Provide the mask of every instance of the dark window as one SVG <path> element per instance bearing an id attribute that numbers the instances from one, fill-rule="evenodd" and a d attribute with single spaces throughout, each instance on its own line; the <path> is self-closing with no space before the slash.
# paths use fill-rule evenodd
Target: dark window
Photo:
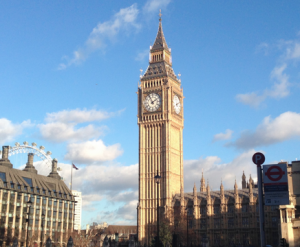
<path id="1" fill-rule="evenodd" d="M 11 187 L 13 190 L 14 186 L 14 183 L 11 182 Z"/>
<path id="2" fill-rule="evenodd" d="M 206 213 L 206 207 L 201 207 L 200 210 L 200 214 L 205 215 Z"/>
<path id="3" fill-rule="evenodd" d="M 43 194 L 46 194 L 46 192 L 43 188 Z"/>
<path id="4" fill-rule="evenodd" d="M 51 217 L 51 210 L 48 210 L 48 217 Z"/>
<path id="5" fill-rule="evenodd" d="M 59 207 L 62 207 L 62 201 L 59 202 Z"/>
<path id="6" fill-rule="evenodd" d="M 48 199 L 48 205 L 51 206 L 52 204 L 52 200 L 50 199 Z"/>
<path id="7" fill-rule="evenodd" d="M 68 208 L 68 204 L 69 203 L 65 202 L 64 207 L 66 210 Z"/>
<path id="8" fill-rule="evenodd" d="M 40 197 L 37 197 L 36 199 L 36 203 L 39 204 L 40 204 Z"/>
<path id="9" fill-rule="evenodd" d="M 73 207 L 73 204 L 71 202 L 70 204 L 70 209 L 74 208 Z"/>
<path id="10" fill-rule="evenodd" d="M 247 211 L 248 213 L 248 205 L 242 205 L 242 212 L 246 213 Z"/>
<path id="11" fill-rule="evenodd" d="M 24 190 L 27 191 L 27 186 L 24 186 Z"/>
<path id="12" fill-rule="evenodd" d="M 57 201 L 54 201 L 54 206 L 57 206 Z"/>
<path id="13" fill-rule="evenodd" d="M 206 219 L 201 219 L 200 222 L 200 228 L 203 228 L 201 229 L 206 228 Z"/>
<path id="14" fill-rule="evenodd" d="M 43 205 L 46 205 L 46 201 L 47 202 L 45 197 L 44 199 L 43 197 Z"/>
<path id="15" fill-rule="evenodd" d="M 248 227 L 249 225 L 249 218 L 247 217 L 243 217 L 242 220 L 242 226 L 244 227 Z"/>
<path id="16" fill-rule="evenodd" d="M 67 218 L 67 213 L 65 211 L 64 215 L 64 218 Z"/>
<path id="17" fill-rule="evenodd" d="M 40 193 L 40 188 L 37 187 L 36 190 L 37 188 L 37 193 Z"/>
<path id="18" fill-rule="evenodd" d="M 50 227 L 51 225 L 51 221 L 48 221 L 47 223 L 47 227 Z"/>
<path id="19" fill-rule="evenodd" d="M 54 196 L 57 197 L 57 192 L 54 192 Z"/>
<path id="20" fill-rule="evenodd" d="M 18 186 L 17 186 L 20 191 L 21 189 L 21 185 L 19 183 Z"/>
<path id="21" fill-rule="evenodd" d="M 35 225 L 38 226 L 39 222 L 39 220 L 37 218 L 35 221 Z"/>
<path id="22" fill-rule="evenodd" d="M 33 225 L 33 219 L 29 219 L 29 225 Z"/>
<path id="23" fill-rule="evenodd" d="M 34 188 L 32 186 L 31 188 L 31 192 L 34 192 Z"/>
<path id="24" fill-rule="evenodd" d="M 59 216 L 61 219 L 62 216 L 62 212 L 59 212 Z"/>
<path id="25" fill-rule="evenodd" d="M 228 213 L 234 213 L 234 209 L 235 209 L 233 205 L 229 205 L 231 206 L 228 206 Z"/>
<path id="26" fill-rule="evenodd" d="M 272 217 L 272 227 L 278 227 L 278 217 Z"/>
<path id="27" fill-rule="evenodd" d="M 51 195 L 51 191 L 48 191 L 48 194 Z"/>
<path id="28" fill-rule="evenodd" d="M 18 201 L 21 200 L 22 194 L 18 193 L 17 198 Z"/>
<path id="29" fill-rule="evenodd" d="M 67 197 L 67 195 L 65 193 L 64 196 L 65 200 Z"/>
<path id="30" fill-rule="evenodd" d="M 69 213 L 69 219 L 72 219 L 72 213 Z"/>
<path id="31" fill-rule="evenodd" d="M 4 182 L 6 182 L 6 173 L 0 172 L 0 179 Z"/>
<path id="32" fill-rule="evenodd" d="M 29 186 L 32 187 L 33 186 L 32 183 L 32 179 L 30 178 L 22 177 Z"/>
<path id="33" fill-rule="evenodd" d="M 7 188 L 7 182 L 4 182 L 4 187 Z"/>
<path id="34" fill-rule="evenodd" d="M 216 228 L 220 228 L 220 218 L 215 218 L 214 221 L 214 227 Z"/>
<path id="35" fill-rule="evenodd" d="M 53 211 L 53 217 L 56 217 L 57 213 L 56 211 Z"/>
<path id="36" fill-rule="evenodd" d="M 218 206 L 214 206 L 214 214 L 219 214 L 220 212 L 220 207 Z"/>
<path id="37" fill-rule="evenodd" d="M 229 228 L 233 228 L 234 226 L 234 218 L 228 218 L 228 226 Z"/>

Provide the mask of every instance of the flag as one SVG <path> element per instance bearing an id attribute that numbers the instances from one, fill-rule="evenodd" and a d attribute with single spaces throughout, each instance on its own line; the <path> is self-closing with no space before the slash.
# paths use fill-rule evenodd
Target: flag
<path id="1" fill-rule="evenodd" d="M 72 163 L 73 168 L 77 170 L 79 169 L 73 164 Z"/>

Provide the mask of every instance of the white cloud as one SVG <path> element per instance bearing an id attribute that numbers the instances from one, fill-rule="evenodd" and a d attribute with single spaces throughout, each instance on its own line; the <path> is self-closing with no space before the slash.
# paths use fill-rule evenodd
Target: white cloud
<path id="1" fill-rule="evenodd" d="M 272 120 L 270 116 L 264 118 L 263 122 L 257 127 L 255 131 L 248 130 L 241 134 L 241 135 L 236 141 L 226 144 L 229 146 L 234 146 L 238 148 L 247 149 L 256 147 L 261 146 L 266 146 L 277 143 L 285 141 L 291 139 L 300 137 L 300 114 L 293 112 L 285 112 L 280 115 Z"/>
<path id="2" fill-rule="evenodd" d="M 48 112 L 45 118 L 45 124 L 39 124 L 38 127 L 40 131 L 42 138 L 49 141 L 58 143 L 68 141 L 84 141 L 97 138 L 102 134 L 105 127 L 94 126 L 96 124 L 91 124 L 78 128 L 78 124 L 89 122 L 98 122 L 113 116 L 117 113 L 111 113 L 103 111 L 92 109 L 94 110 L 80 109 L 75 109 L 73 110 L 65 110 L 57 112 L 49 113 Z"/>
<path id="3" fill-rule="evenodd" d="M 209 179 L 209 184 L 211 189 L 215 190 L 219 190 L 221 183 L 221 179 L 225 189 L 234 189 L 235 178 L 240 189 L 241 187 L 241 178 L 244 170 L 248 180 L 251 173 L 252 178 L 256 180 L 256 168 L 252 161 L 252 157 L 256 150 L 250 150 L 243 153 L 238 156 L 232 161 L 228 163 L 223 163 L 219 157 L 215 156 L 211 156 L 197 160 L 188 160 L 184 161 L 184 182 L 185 180 L 184 188 L 186 192 L 191 192 L 193 188 L 195 182 L 196 182 L 197 190 L 200 191 L 200 180 L 202 176 L 202 170 L 203 168 L 204 177 L 207 183 Z"/>
<path id="4" fill-rule="evenodd" d="M 30 120 L 24 121 L 23 122 L 19 124 L 15 124 L 13 123 L 9 120 L 5 118 L 0 118 L 0 144 L 4 144 L 7 142 L 11 141 L 17 136 L 21 134 L 24 128 L 32 126 Z"/>
<path id="5" fill-rule="evenodd" d="M 275 44 L 271 45 L 266 43 L 263 43 L 259 45 L 257 50 L 262 50 L 266 56 L 272 49 L 280 50 L 282 53 L 278 60 L 278 64 L 271 72 L 270 78 L 274 81 L 273 85 L 270 89 L 266 89 L 262 92 L 254 92 L 236 95 L 236 99 L 240 102 L 247 105 L 254 107 L 258 107 L 262 102 L 269 98 L 280 99 L 286 97 L 290 94 L 290 89 L 293 84 L 289 82 L 289 75 L 285 71 L 289 68 L 291 63 L 294 63 L 294 67 L 300 59 L 300 42 L 297 38 L 293 40 L 281 40 Z"/>
<path id="6" fill-rule="evenodd" d="M 52 123 L 42 124 L 38 125 L 42 138 L 46 140 L 58 143 L 60 142 L 71 141 L 81 141 L 99 137 L 102 132 L 102 130 L 100 127 L 96 127 L 90 124 L 90 125 L 76 129 L 74 124 L 69 124 L 58 122 L 54 122 Z"/>
<path id="7" fill-rule="evenodd" d="M 120 144 L 115 144 L 108 146 L 105 145 L 102 140 L 92 140 L 94 141 L 89 141 L 78 143 L 72 143 L 68 144 L 67 149 L 67 153 L 64 158 L 67 160 L 70 160 L 75 163 L 88 165 L 97 163 L 98 162 L 102 163 L 103 162 L 113 160 L 119 156 L 123 153 L 123 151 L 120 146 Z"/>
<path id="8" fill-rule="evenodd" d="M 52 122 L 73 123 L 80 123 L 97 121 L 101 121 L 110 117 L 115 114 L 103 111 L 97 110 L 92 110 L 82 109 L 84 110 L 79 109 L 75 109 L 73 110 L 65 110 L 57 112 L 51 113 L 47 113 L 47 115 L 45 119 L 46 122 Z"/>
<path id="9" fill-rule="evenodd" d="M 145 59 L 149 54 L 149 49 L 147 49 L 141 52 L 139 52 L 135 58 L 136 61 L 144 61 Z"/>
<path id="10" fill-rule="evenodd" d="M 121 9 L 108 21 L 100 23 L 93 29 L 85 43 L 84 46 L 73 52 L 73 58 L 63 57 L 67 60 L 65 63 L 61 63 L 58 68 L 59 70 L 66 69 L 69 65 L 79 64 L 88 58 L 90 54 L 105 48 L 108 42 L 111 42 L 117 39 L 117 36 L 123 31 L 129 31 L 132 29 L 137 30 L 141 26 L 136 22 L 139 11 L 136 4 L 134 4 L 129 7 Z"/>
<path id="11" fill-rule="evenodd" d="M 232 130 L 228 129 L 224 132 L 226 133 L 219 133 L 215 135 L 214 134 L 213 142 L 223 140 L 227 140 L 231 139 L 233 132 Z"/>
<path id="12" fill-rule="evenodd" d="M 271 89 L 266 89 L 263 93 L 259 95 L 259 94 L 255 92 L 243 94 L 237 94 L 236 99 L 240 102 L 254 107 L 258 107 L 262 102 L 268 98 L 280 99 L 288 96 L 290 92 L 289 88 L 291 84 L 290 84 L 288 75 L 283 71 L 287 68 L 287 64 L 282 64 L 281 66 L 277 67 L 275 67 L 271 73 L 271 79 L 275 81 Z"/>
<path id="13" fill-rule="evenodd" d="M 145 14 L 154 13 L 158 14 L 158 10 L 163 8 L 167 7 L 167 5 L 172 1 L 170 0 L 147 0 L 143 8 L 143 12 L 144 10 Z"/>

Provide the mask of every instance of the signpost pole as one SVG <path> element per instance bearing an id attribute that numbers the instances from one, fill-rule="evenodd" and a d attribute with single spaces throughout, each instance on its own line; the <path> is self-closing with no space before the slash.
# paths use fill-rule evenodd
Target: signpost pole
<path id="1" fill-rule="evenodd" d="M 263 247 L 265 246 L 265 242 L 264 225 L 264 212 L 263 201 L 262 184 L 262 174 L 261 165 L 257 165 L 257 170 L 258 184 L 259 208 L 259 213 L 260 221 L 259 219 L 260 225 L 260 237 L 261 247 Z"/>
<path id="2" fill-rule="evenodd" d="M 261 247 L 264 247 L 265 245 L 264 225 L 264 211 L 263 202 L 262 183 L 262 173 L 261 166 L 264 162 L 265 161 L 265 157 L 262 153 L 258 152 L 254 154 L 252 158 L 253 163 L 257 165 L 257 169 L 258 185 L 259 212 L 260 220 L 260 237 Z"/>

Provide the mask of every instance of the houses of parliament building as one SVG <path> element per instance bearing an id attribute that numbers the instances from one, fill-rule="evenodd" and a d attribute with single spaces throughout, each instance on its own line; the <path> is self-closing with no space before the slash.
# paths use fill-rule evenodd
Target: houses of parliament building
<path id="1" fill-rule="evenodd" d="M 183 168 L 183 138 L 184 116 L 183 91 L 180 78 L 173 72 L 171 51 L 166 42 L 163 31 L 160 16 L 158 31 L 154 44 L 150 47 L 149 66 L 141 77 L 138 89 L 139 161 L 139 195 L 137 211 L 138 241 L 142 244 L 150 245 L 157 231 L 157 198 L 159 198 L 159 219 L 168 218 L 174 232 L 183 222 L 178 220 L 176 216 L 185 217 L 186 230 L 183 235 L 190 234 L 189 245 L 208 244 L 205 246 L 260 246 L 258 201 L 258 191 L 251 177 L 247 180 L 245 174 L 242 174 L 242 183 L 240 189 L 236 181 L 232 190 L 225 190 L 220 180 L 220 191 L 211 191 L 209 185 L 205 183 L 204 177 L 199 178 L 201 184 L 199 190 L 194 185 L 193 192 L 184 193 Z M 269 206 L 265 208 L 265 227 L 266 243 L 278 247 L 280 232 L 280 222 L 286 222 L 295 216 L 295 207 Z M 161 177 L 158 189 L 154 178 L 158 173 Z"/>

